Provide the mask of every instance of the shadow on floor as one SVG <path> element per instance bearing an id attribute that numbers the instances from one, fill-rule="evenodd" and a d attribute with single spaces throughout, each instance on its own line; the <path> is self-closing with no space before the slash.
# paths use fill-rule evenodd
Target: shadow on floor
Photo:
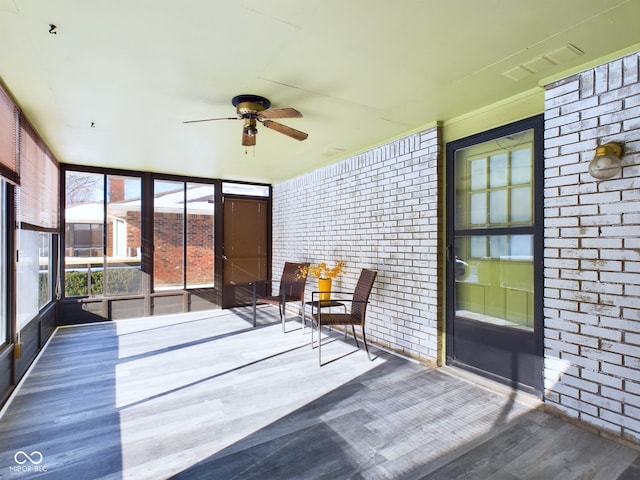
<path id="1" fill-rule="evenodd" d="M 522 405 L 510 398 L 491 393 L 438 371 L 430 370 L 383 353 L 383 364 L 172 477 L 192 480 L 218 478 L 231 479 L 462 479 L 519 478 L 553 479 L 594 478 L 626 480 L 635 478 L 640 457 L 636 452 L 586 432 L 555 417 Z"/>

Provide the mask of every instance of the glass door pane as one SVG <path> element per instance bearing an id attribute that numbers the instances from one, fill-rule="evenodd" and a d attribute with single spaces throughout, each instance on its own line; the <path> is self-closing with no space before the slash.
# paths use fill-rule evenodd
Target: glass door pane
<path id="1" fill-rule="evenodd" d="M 532 331 L 534 326 L 533 303 L 533 235 L 484 235 L 479 237 L 463 236 L 456 238 L 455 249 L 457 253 L 456 264 L 456 293 L 455 312 L 456 318 L 463 318 L 496 326 Z"/>
<path id="2" fill-rule="evenodd" d="M 532 183 L 533 129 L 519 134 L 493 140 L 455 151 L 455 226 L 458 230 L 533 225 Z"/>

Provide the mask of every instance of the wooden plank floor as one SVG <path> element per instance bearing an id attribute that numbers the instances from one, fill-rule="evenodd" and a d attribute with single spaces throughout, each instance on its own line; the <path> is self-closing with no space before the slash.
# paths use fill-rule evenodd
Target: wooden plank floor
<path id="1" fill-rule="evenodd" d="M 332 337 L 322 353 L 338 359 L 319 369 L 316 352 L 309 347 L 309 329 L 304 335 L 295 319 L 288 324 L 289 333 L 283 334 L 274 308 L 260 307 L 258 328 L 252 328 L 248 310 L 202 312 L 59 329 L 0 418 L 0 478 L 95 479 L 403 479 L 640 479 L 640 452 L 614 443 L 548 415 L 507 395 L 492 392 L 439 370 L 430 369 L 374 349 L 377 358 L 372 362 L 339 334 Z"/>

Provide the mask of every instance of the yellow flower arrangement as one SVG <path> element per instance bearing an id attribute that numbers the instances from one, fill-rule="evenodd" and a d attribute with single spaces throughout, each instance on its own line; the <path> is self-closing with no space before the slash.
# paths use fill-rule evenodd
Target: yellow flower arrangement
<path id="1" fill-rule="evenodd" d="M 300 267 L 298 273 L 299 277 L 306 277 L 309 275 L 319 278 L 324 279 L 330 278 L 331 279 L 335 279 L 339 274 L 347 272 L 344 268 L 345 263 L 342 261 L 337 261 L 333 267 L 329 268 L 326 262 L 321 262 L 316 265 L 311 265 L 307 267 Z"/>

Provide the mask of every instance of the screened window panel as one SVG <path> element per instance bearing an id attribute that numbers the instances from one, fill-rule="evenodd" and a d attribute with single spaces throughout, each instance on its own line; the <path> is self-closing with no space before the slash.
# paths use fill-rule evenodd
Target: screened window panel
<path id="1" fill-rule="evenodd" d="M 39 232 L 39 308 L 41 308 L 49 303 L 53 299 L 52 295 L 54 289 L 53 285 L 54 277 L 52 260 L 53 256 L 52 243 L 53 234 L 46 232 Z"/>
<path id="2" fill-rule="evenodd" d="M 204 288 L 213 287 L 214 281 L 214 186 L 209 184 L 187 183 L 186 226 L 186 270 L 187 288 Z"/>
<path id="3" fill-rule="evenodd" d="M 185 191 L 184 182 L 154 180 L 154 187 L 154 267 L 153 271 L 154 279 L 154 289 L 159 290 L 177 288 L 184 288 L 184 213 Z"/>
<path id="4" fill-rule="evenodd" d="M 135 177 L 107 175 L 107 238 L 105 280 L 106 295 L 120 295 L 141 293 L 142 289 L 141 246 L 141 178 Z"/>
<path id="5" fill-rule="evenodd" d="M 18 256 L 19 260 L 17 264 L 17 288 L 18 292 L 27 292 L 27 294 L 19 295 L 16 303 L 17 315 L 17 326 L 19 330 L 26 325 L 38 314 L 39 308 L 40 287 L 39 286 L 40 277 L 39 246 L 39 232 L 27 230 L 20 230 L 18 237 Z"/>
<path id="6" fill-rule="evenodd" d="M 241 183 L 223 182 L 222 185 L 222 193 L 226 195 L 241 195 L 261 197 L 268 197 L 270 193 L 269 186 L 263 185 L 245 184 Z"/>
<path id="7" fill-rule="evenodd" d="M 65 209 L 66 231 L 65 246 L 65 297 L 103 294 L 104 245 L 104 175 L 100 174 L 66 171 Z"/>
<path id="8" fill-rule="evenodd" d="M 86 254 L 78 255 L 77 253 L 80 249 L 80 251 L 89 250 L 92 242 L 91 233 L 91 224 L 78 224 L 74 226 L 74 237 L 69 236 L 70 241 L 72 237 L 76 247 L 73 252 L 76 252 L 76 256 L 98 256 Z M 100 238 L 99 248 L 102 249 L 102 242 Z"/>

